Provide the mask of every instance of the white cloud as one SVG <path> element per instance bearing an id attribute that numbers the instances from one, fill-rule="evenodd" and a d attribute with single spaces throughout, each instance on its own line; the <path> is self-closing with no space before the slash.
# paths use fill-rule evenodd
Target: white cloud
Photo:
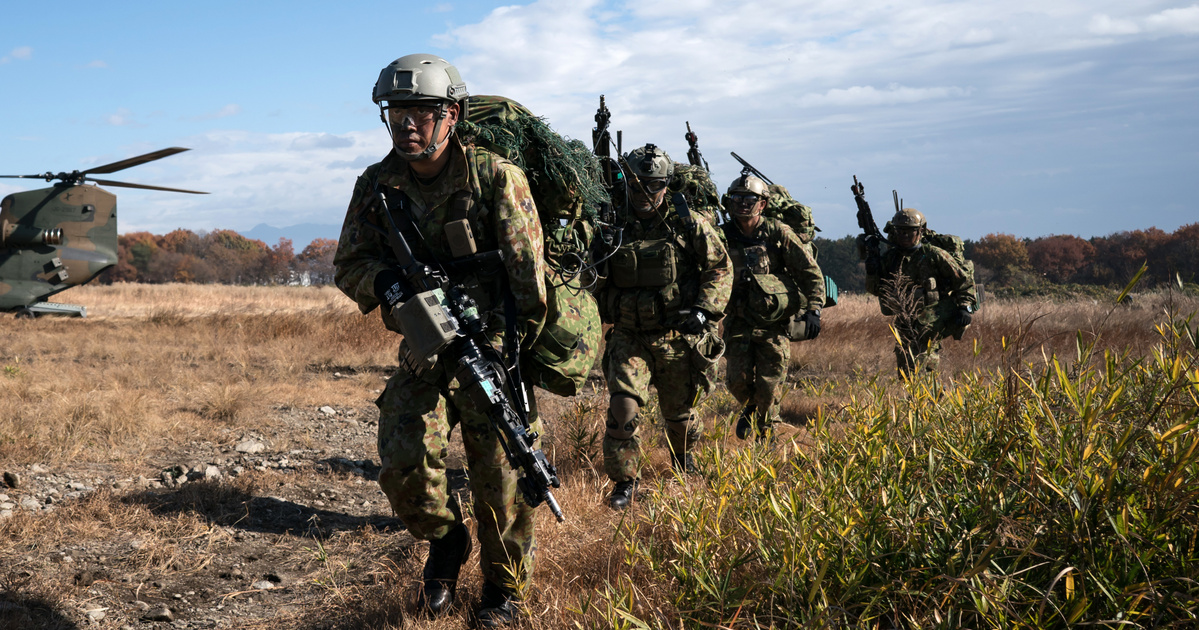
<path id="1" fill-rule="evenodd" d="M 13 60 L 19 60 L 23 61 L 31 59 L 33 55 L 33 49 L 29 46 L 22 46 L 15 48 L 7 55 L 3 57 L 0 57 L 0 64 L 8 63 Z"/>
<path id="2" fill-rule="evenodd" d="M 139 167 L 123 180 L 211 193 L 203 197 L 160 192 L 120 191 L 123 215 L 120 232 L 144 230 L 162 234 L 176 228 L 201 229 L 223 228 L 246 230 L 262 222 L 279 227 L 303 223 L 341 224 L 355 180 L 365 167 L 380 160 L 391 149 L 385 130 L 344 134 L 300 133 L 267 134 L 238 131 L 213 132 L 180 141 L 182 145 L 194 150 Z M 133 153 L 161 148 L 146 146 L 129 150 Z"/>
<path id="3" fill-rule="evenodd" d="M 83 66 L 86 68 L 95 68 L 100 69 L 107 68 L 108 64 L 102 60 L 94 60 Z"/>
<path id="4" fill-rule="evenodd" d="M 1141 29 L 1133 20 L 1122 20 L 1114 19 L 1105 14 L 1098 14 L 1093 17 L 1089 25 L 1088 30 L 1092 33 L 1099 35 L 1127 35 L 1140 33 Z"/>
<path id="5" fill-rule="evenodd" d="M 1199 33 L 1199 4 L 1183 8 L 1171 8 L 1145 18 L 1146 29 L 1156 32 L 1192 34 Z"/>

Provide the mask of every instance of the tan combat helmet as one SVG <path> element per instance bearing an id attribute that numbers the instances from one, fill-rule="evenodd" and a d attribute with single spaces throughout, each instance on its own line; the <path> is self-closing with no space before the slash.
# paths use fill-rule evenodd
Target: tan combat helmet
<path id="1" fill-rule="evenodd" d="M 769 198 L 769 186 L 761 179 L 751 174 L 743 174 L 731 183 L 723 200 L 726 210 L 733 215 L 745 218 L 755 216 L 761 212 L 757 203 L 747 204 L 734 202 L 734 198 L 753 195 L 765 200 Z"/>
<path id="2" fill-rule="evenodd" d="M 727 192 L 728 195 L 739 194 L 755 194 L 765 199 L 769 199 L 769 189 L 766 183 L 759 178 L 753 175 L 742 175 L 733 181 L 730 185 Z"/>
<path id="3" fill-rule="evenodd" d="M 424 159 L 434 154 L 440 146 L 437 141 L 449 107 L 452 103 L 460 103 L 463 110 L 459 115 L 460 119 L 465 118 L 465 107 L 468 94 L 467 88 L 457 69 L 447 61 L 434 55 L 424 54 L 411 54 L 395 60 L 382 70 L 372 92 L 372 99 L 380 108 L 380 116 L 390 133 L 392 131 L 386 110 L 393 108 L 404 108 L 422 105 L 438 107 L 438 116 L 431 143 L 420 154 L 407 154 L 397 150 L 397 154 L 410 161 Z"/>
<path id="4" fill-rule="evenodd" d="M 894 228 L 917 227 L 922 228 L 926 227 L 926 221 L 924 215 L 916 209 L 910 208 L 904 208 L 896 213 L 889 222 L 889 225 Z"/>

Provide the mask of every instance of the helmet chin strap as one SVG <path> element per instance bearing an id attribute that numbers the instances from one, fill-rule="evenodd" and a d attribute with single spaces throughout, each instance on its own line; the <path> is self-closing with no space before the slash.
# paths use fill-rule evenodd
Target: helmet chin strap
<path id="1" fill-rule="evenodd" d="M 437 121 L 433 130 L 432 137 L 429 144 L 425 149 L 418 153 L 408 153 L 401 151 L 396 144 L 393 132 L 384 115 L 384 121 L 392 138 L 393 146 L 397 155 L 406 161 L 410 162 L 414 162 L 430 158 L 434 155 L 441 146 L 448 142 L 452 132 L 447 134 L 446 139 L 440 142 L 437 139 L 439 136 L 448 112 L 448 107 L 446 103 L 442 102 L 439 106 Z"/>

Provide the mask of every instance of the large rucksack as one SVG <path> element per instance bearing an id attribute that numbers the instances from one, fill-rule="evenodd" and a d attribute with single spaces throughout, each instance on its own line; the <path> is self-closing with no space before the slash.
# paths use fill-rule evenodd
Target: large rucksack
<path id="1" fill-rule="evenodd" d="M 522 368 L 535 384 L 557 395 L 573 396 L 581 389 L 597 358 L 600 344 L 601 326 L 597 303 L 591 293 L 579 286 L 579 266 L 585 261 L 595 229 L 596 209 L 609 198 L 601 182 L 599 162 L 582 141 L 565 139 L 519 103 L 500 96 L 472 96 L 467 103 L 465 119 L 458 124 L 457 131 L 464 143 L 472 143 L 506 158 L 525 172 L 545 237 L 545 249 L 548 272 L 546 283 L 549 304 L 545 326 L 530 350 L 522 356 Z"/>
<path id="2" fill-rule="evenodd" d="M 786 188 L 777 184 L 770 184 L 769 189 L 770 196 L 763 215 L 781 220 L 791 228 L 800 238 L 803 243 L 810 244 L 815 237 L 815 233 L 820 230 L 815 224 L 811 208 L 795 200 Z"/>

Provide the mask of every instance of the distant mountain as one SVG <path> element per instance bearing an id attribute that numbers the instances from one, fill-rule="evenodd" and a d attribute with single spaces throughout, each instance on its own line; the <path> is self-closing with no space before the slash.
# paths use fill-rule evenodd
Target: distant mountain
<path id="1" fill-rule="evenodd" d="M 238 233 L 247 238 L 259 240 L 272 247 L 276 245 L 281 237 L 292 240 L 294 250 L 298 255 L 313 239 L 324 238 L 336 240 L 340 237 L 341 224 L 325 224 L 305 223 L 281 228 L 265 224 L 259 224 L 250 230 Z"/>

